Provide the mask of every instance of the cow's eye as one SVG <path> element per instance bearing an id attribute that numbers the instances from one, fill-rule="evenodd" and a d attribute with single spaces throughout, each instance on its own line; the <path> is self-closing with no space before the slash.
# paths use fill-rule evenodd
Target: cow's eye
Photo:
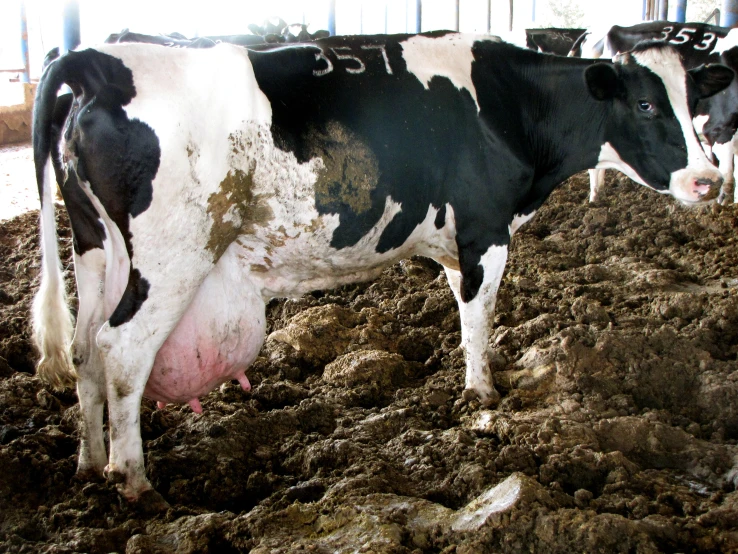
<path id="1" fill-rule="evenodd" d="M 649 102 L 645 100 L 641 100 L 637 103 L 639 111 L 646 113 L 652 113 L 654 109 L 652 104 Z"/>

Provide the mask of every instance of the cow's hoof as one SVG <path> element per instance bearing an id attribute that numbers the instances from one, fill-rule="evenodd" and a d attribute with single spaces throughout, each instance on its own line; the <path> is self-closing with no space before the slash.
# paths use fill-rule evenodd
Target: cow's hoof
<path id="1" fill-rule="evenodd" d="M 93 467 L 86 468 L 78 468 L 72 480 L 83 483 L 90 482 L 100 482 L 105 479 L 102 471 Z"/>
<path id="2" fill-rule="evenodd" d="M 163 512 L 169 509 L 170 506 L 166 500 L 155 489 L 148 489 L 139 494 L 137 499 L 130 502 L 133 509 L 143 514 L 154 514 Z"/>
<path id="3" fill-rule="evenodd" d="M 107 481 L 113 484 L 118 485 L 126 481 L 126 474 L 120 470 L 115 466 L 111 464 L 106 467 L 104 471 L 104 476 Z"/>
<path id="4" fill-rule="evenodd" d="M 487 408 L 496 406 L 499 402 L 501 397 L 494 387 L 483 391 L 479 389 L 475 389 L 471 388 L 465 389 L 462 395 L 464 400 L 468 402 L 475 400 L 479 401 L 483 406 Z"/>

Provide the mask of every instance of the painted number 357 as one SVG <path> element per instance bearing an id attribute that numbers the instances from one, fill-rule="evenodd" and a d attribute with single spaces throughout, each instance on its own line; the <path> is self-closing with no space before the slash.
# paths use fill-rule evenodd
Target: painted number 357
<path id="1" fill-rule="evenodd" d="M 667 26 L 662 29 L 661 36 L 654 40 L 663 41 L 668 41 L 669 43 L 677 45 L 686 43 L 694 39 L 693 34 L 698 31 L 695 28 L 683 27 L 670 40 L 669 37 L 674 29 L 674 26 Z M 717 36 L 711 32 L 705 32 L 702 41 L 693 45 L 693 48 L 697 50 L 708 50 Z"/>
<path id="2" fill-rule="evenodd" d="M 366 71 L 366 66 L 362 59 L 351 51 L 351 47 L 347 46 L 335 47 L 329 49 L 339 61 L 345 62 L 345 69 L 348 74 L 360 74 Z M 366 51 L 376 51 L 381 54 L 388 75 L 393 73 L 386 50 L 385 45 L 361 45 L 361 50 Z M 316 61 L 323 61 L 327 66 L 323 69 L 319 69 L 313 70 L 313 74 L 317 77 L 325 76 L 334 70 L 333 62 L 326 56 L 325 52 L 315 53 Z"/>

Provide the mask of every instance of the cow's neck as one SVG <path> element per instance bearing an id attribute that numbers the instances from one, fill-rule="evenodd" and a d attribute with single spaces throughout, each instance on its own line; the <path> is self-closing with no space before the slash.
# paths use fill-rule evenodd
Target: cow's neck
<path id="1" fill-rule="evenodd" d="M 523 203 L 535 209 L 541 204 L 556 186 L 575 174 L 596 165 L 604 138 L 610 107 L 609 102 L 599 102 L 590 95 L 584 79 L 584 71 L 589 64 L 584 60 L 541 55 L 536 53 L 522 51 L 523 63 L 504 62 L 508 67 L 498 68 L 509 72 L 507 82 L 516 93 L 510 98 L 511 104 L 506 108 L 519 111 L 522 124 L 522 149 L 533 167 L 533 187 Z"/>
<path id="2" fill-rule="evenodd" d="M 597 101 L 590 94 L 586 86 L 583 73 L 587 65 L 578 60 L 565 60 L 546 57 L 556 62 L 546 66 L 539 81 L 539 99 L 531 101 L 530 117 L 524 125 L 533 155 L 535 188 L 549 193 L 559 184 L 578 172 L 595 166 L 605 139 L 606 123 L 611 109 L 610 103 Z"/>

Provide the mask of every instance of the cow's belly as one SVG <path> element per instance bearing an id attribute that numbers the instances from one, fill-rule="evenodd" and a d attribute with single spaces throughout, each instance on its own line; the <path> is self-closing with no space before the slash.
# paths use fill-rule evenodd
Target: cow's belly
<path id="1" fill-rule="evenodd" d="M 435 224 L 438 209 L 429 205 L 424 219 L 415 228 L 401 245 L 388 251 L 378 252 L 377 245 L 384 230 L 401 211 L 401 206 L 387 197 L 383 215 L 374 227 L 354 245 L 337 249 L 331 246 L 331 240 L 338 224 L 338 216 L 332 215 L 316 217 L 322 223 L 317 226 L 313 220 L 310 226 L 316 228 L 300 227 L 286 214 L 271 228 L 261 229 L 257 233 L 241 236 L 228 250 L 243 263 L 244 270 L 265 299 L 277 297 L 297 297 L 311 291 L 328 289 L 347 284 L 374 279 L 389 265 L 413 255 L 427 256 L 451 267 L 458 267 L 455 224 L 452 206 L 447 206 L 445 225 L 439 228 Z M 306 208 L 292 211 L 299 214 L 310 210 Z M 285 227 L 291 227 L 291 232 L 285 231 Z M 275 213 L 279 209 L 273 205 Z"/>
<path id="2" fill-rule="evenodd" d="M 244 383 L 244 372 L 256 357 L 263 343 L 265 334 L 265 312 L 264 303 L 249 281 L 244 281 L 242 271 L 235 267 L 232 257 L 224 256 L 204 281 L 186 312 L 157 354 L 144 394 L 148 398 L 162 402 L 190 402 L 207 393 L 228 380 L 239 379 Z"/>

